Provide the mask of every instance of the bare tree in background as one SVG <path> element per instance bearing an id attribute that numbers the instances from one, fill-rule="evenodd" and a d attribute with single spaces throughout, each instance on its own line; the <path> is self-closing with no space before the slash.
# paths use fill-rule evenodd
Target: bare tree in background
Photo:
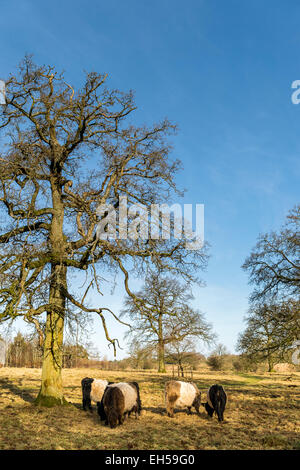
<path id="1" fill-rule="evenodd" d="M 273 371 L 274 365 L 279 362 L 286 359 L 289 351 L 295 340 L 300 339 L 300 303 L 293 300 L 291 300 L 275 304 L 266 304 L 251 306 L 249 315 L 246 319 L 247 326 L 244 332 L 239 335 L 237 346 L 237 350 L 251 359 L 260 362 L 266 360 L 268 363 L 268 368 L 269 372 Z"/>
<path id="2" fill-rule="evenodd" d="M 212 370 L 222 370 L 224 367 L 226 355 L 227 356 L 230 354 L 226 346 L 221 343 L 218 343 L 207 359 L 207 364 L 210 366 Z"/>
<path id="3" fill-rule="evenodd" d="M 133 336 L 146 345 L 156 345 L 158 360 L 158 372 L 165 372 L 165 346 L 170 343 L 184 340 L 186 338 L 196 337 L 206 342 L 212 341 L 213 337 L 211 331 L 211 327 L 204 319 L 203 315 L 192 308 L 189 304 L 193 298 L 191 293 L 186 284 L 180 282 L 173 278 L 164 276 L 159 272 L 151 272 L 146 278 L 143 288 L 132 296 L 128 296 L 125 302 L 125 306 L 122 312 L 122 317 L 127 316 L 130 320 L 134 320 L 131 331 L 127 334 Z"/>
<path id="4" fill-rule="evenodd" d="M 39 343 L 39 339 L 37 334 L 31 334 L 23 335 L 22 333 L 18 332 L 15 337 L 11 341 L 7 340 L 7 354 L 6 363 L 8 367 L 41 367 L 42 359 L 42 350 Z"/>
<path id="5" fill-rule="evenodd" d="M 299 298 L 300 288 L 300 205 L 298 205 L 287 215 L 287 220 L 285 224 L 278 233 L 274 232 L 268 233 L 260 236 L 256 245 L 249 257 L 245 261 L 242 267 L 249 273 L 250 279 L 250 283 L 254 284 L 255 288 L 251 296 L 251 301 L 261 301 L 269 297 L 278 297 L 295 296 Z"/>
<path id="6" fill-rule="evenodd" d="M 122 273 L 127 294 L 132 295 L 129 283 L 130 269 L 137 275 L 150 263 L 191 280 L 195 278 L 196 269 L 204 267 L 207 259 L 205 250 L 186 251 L 185 239 L 156 240 L 100 238 L 96 237 L 96 228 L 101 218 L 96 211 L 100 204 L 109 204 L 118 209 L 120 194 L 128 197 L 128 204 L 139 203 L 149 208 L 152 203 L 168 202 L 173 194 L 178 194 L 173 178 L 180 167 L 179 161 L 170 161 L 169 156 L 171 148 L 167 138 L 176 128 L 166 119 L 150 127 L 134 125 L 130 117 L 136 108 L 132 94 L 108 89 L 105 85 L 107 76 L 89 72 L 81 89 L 76 90 L 51 66 L 36 66 L 30 58 L 25 58 L 16 75 L 11 75 L 6 81 L 6 105 L 2 107 L 0 126 L 2 133 L 0 164 L 0 211 L 1 223 L 0 246 L 0 320 L 4 321 L 20 317 L 35 326 L 43 342 L 43 360 L 41 389 L 36 403 L 49 406 L 65 403 L 61 375 L 63 335 L 67 301 L 80 311 L 98 314 L 108 340 L 115 349 L 118 342 L 108 331 L 106 321 L 107 313 L 120 321 L 115 313 L 104 306 L 87 304 L 87 295 L 95 289 L 101 293 L 103 274 L 109 268 Z M 71 277 L 80 272 L 85 274 L 85 285 L 79 292 L 72 287 Z M 40 323 L 44 314 L 46 319 L 44 332 Z"/>
<path id="7" fill-rule="evenodd" d="M 181 377 L 184 377 L 184 366 L 195 366 L 199 361 L 199 354 L 196 353 L 196 346 L 194 341 L 189 338 L 184 338 L 186 339 L 174 341 L 168 345 L 167 344 L 166 351 L 166 355 L 167 361 L 177 365 L 180 371 Z"/>
<path id="8" fill-rule="evenodd" d="M 144 345 L 138 338 L 134 338 L 130 344 L 129 352 L 130 362 L 133 368 L 137 369 L 141 368 L 145 368 L 145 364 L 154 362 L 153 357 L 154 349 L 152 345 Z"/>

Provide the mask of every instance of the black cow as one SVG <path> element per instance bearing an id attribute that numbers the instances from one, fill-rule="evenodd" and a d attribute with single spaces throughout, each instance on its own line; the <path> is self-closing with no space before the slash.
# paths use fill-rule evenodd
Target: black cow
<path id="1" fill-rule="evenodd" d="M 202 404 L 205 408 L 209 416 L 212 417 L 214 412 L 216 413 L 218 417 L 219 422 L 225 421 L 223 416 L 227 400 L 227 396 L 223 387 L 220 385 L 215 384 L 208 389 L 207 396 L 207 402 Z"/>
<path id="2" fill-rule="evenodd" d="M 93 401 L 97 404 L 97 408 L 99 408 L 103 395 L 105 389 L 107 385 L 113 383 L 106 380 L 96 379 L 87 377 L 82 379 L 81 383 L 82 389 L 82 402 L 83 410 L 89 409 L 91 412 L 92 410 L 91 402 Z"/>

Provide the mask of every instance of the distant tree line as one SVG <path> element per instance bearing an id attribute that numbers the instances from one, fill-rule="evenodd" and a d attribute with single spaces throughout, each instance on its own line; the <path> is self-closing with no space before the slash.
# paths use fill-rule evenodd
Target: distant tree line
<path id="1" fill-rule="evenodd" d="M 41 347 L 39 339 L 37 335 L 23 335 L 22 333 L 18 332 L 14 338 L 5 341 L 6 351 L 5 365 L 8 367 L 17 367 L 40 368 L 42 364 L 43 348 Z M 85 366 L 89 358 L 88 352 L 82 345 L 70 344 L 63 344 L 63 367 L 68 368 Z"/>
<path id="2" fill-rule="evenodd" d="M 207 357 L 196 351 L 194 343 L 189 339 L 183 342 L 174 344 L 166 349 L 166 368 L 169 374 L 173 373 L 179 377 L 188 377 L 191 371 L 212 369 L 210 370 L 217 371 L 254 372 L 268 370 L 269 366 L 268 358 L 263 355 L 242 354 L 238 355 L 231 354 L 223 344 L 218 344 L 212 352 Z M 131 344 L 128 357 L 118 360 L 109 360 L 106 356 L 100 357 L 91 346 L 87 348 L 81 345 L 71 344 L 64 344 L 63 363 L 63 368 L 90 368 L 110 371 L 117 370 L 156 370 L 159 362 L 156 348 L 144 347 L 136 341 Z M 42 350 L 37 336 L 28 334 L 24 335 L 19 332 L 11 339 L 6 341 L 6 356 L 5 367 L 42 368 Z M 287 351 L 282 361 L 290 362 L 291 351 Z M 278 361 L 273 361 L 274 367 Z"/>

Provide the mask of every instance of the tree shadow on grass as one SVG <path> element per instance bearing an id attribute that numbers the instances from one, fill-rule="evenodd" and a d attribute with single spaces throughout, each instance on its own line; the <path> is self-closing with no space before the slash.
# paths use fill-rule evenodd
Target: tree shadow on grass
<path id="1" fill-rule="evenodd" d="M 82 405 L 82 403 L 76 402 L 77 403 L 72 402 L 72 405 L 76 408 L 81 411 L 84 411 Z M 85 411 L 85 413 L 89 413 L 89 411 Z"/>
<path id="2" fill-rule="evenodd" d="M 269 377 L 268 376 L 252 375 L 251 375 L 247 373 L 238 372 L 237 375 L 243 377 L 252 381 L 254 380 L 256 381 L 260 381 L 265 380 Z"/>
<path id="3" fill-rule="evenodd" d="M 167 417 L 167 415 L 166 408 L 162 406 L 159 406 L 155 407 L 143 407 L 142 410 L 156 414 L 160 416 L 164 416 Z M 197 416 L 197 415 L 196 411 L 192 409 L 190 414 L 187 413 L 187 409 L 185 408 L 179 409 L 181 408 L 175 408 L 174 411 L 174 415 L 180 414 L 188 416 L 194 415 Z M 201 412 L 202 410 L 200 409 L 200 415 L 204 414 L 202 413 Z"/>
<path id="4" fill-rule="evenodd" d="M 166 414 L 166 412 L 165 408 L 161 407 L 157 406 L 159 407 L 143 407 L 142 410 L 148 412 L 149 412 L 160 415 L 162 416 L 162 415 Z"/>
<path id="5" fill-rule="evenodd" d="M 0 389 L 5 389 L 9 391 L 14 395 L 15 395 L 19 397 L 25 401 L 31 403 L 35 400 L 34 390 L 32 390 L 32 393 L 27 390 L 22 389 L 22 388 L 17 386 L 13 383 L 6 379 L 0 379 Z"/>
<path id="6" fill-rule="evenodd" d="M 249 386 L 253 386 L 253 384 L 238 380 L 230 379 L 219 380 L 215 380 L 207 378 L 197 378 L 191 379 L 190 377 L 186 378 L 173 377 L 169 375 L 163 376 L 146 376 L 137 378 L 137 381 L 142 385 L 143 383 L 148 384 L 155 385 L 159 384 L 160 386 L 164 387 L 165 383 L 171 380 L 187 382 L 193 382 L 201 389 L 207 389 L 215 383 L 223 384 L 225 388 L 225 386 L 239 386 L 243 387 Z"/>

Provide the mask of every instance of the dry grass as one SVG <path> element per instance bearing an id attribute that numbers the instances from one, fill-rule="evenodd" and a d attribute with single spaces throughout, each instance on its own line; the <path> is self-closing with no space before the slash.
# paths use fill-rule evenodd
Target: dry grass
<path id="1" fill-rule="evenodd" d="M 201 391 L 216 382 L 223 384 L 227 392 L 229 401 L 225 413 L 225 423 L 219 424 L 216 418 L 209 419 L 202 408 L 200 418 L 194 413 L 190 417 L 184 411 L 178 411 L 173 420 L 165 415 L 163 392 L 165 382 L 172 377 L 154 372 L 116 371 L 103 371 L 87 369 L 71 369 L 63 371 L 66 398 L 73 406 L 50 409 L 37 408 L 31 404 L 39 389 L 41 372 L 37 369 L 14 369 L 2 368 L 0 372 L 0 449 L 191 449 L 300 449 L 300 425 L 299 400 L 300 374 L 238 374 L 203 372 L 196 373 L 193 378 Z M 143 413 L 138 421 L 132 416 L 121 426 L 111 429 L 99 422 L 95 409 L 92 414 L 81 410 L 81 393 L 80 380 L 86 376 L 105 378 L 114 381 L 125 381 L 136 380 L 140 383 Z"/>

